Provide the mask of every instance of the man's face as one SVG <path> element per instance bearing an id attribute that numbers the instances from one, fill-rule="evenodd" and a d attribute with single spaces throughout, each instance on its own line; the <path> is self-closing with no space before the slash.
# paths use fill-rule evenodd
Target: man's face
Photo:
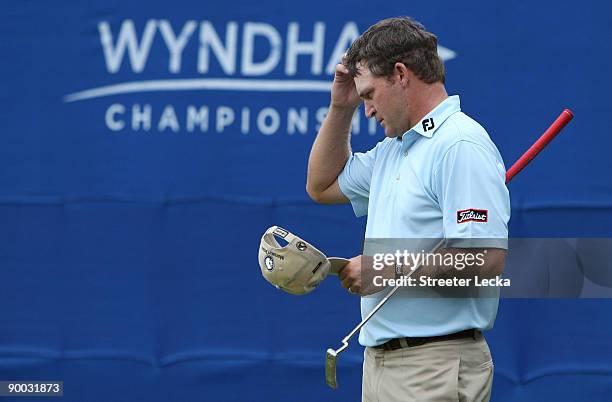
<path id="1" fill-rule="evenodd" d="M 408 117 L 408 105 L 405 92 L 399 81 L 399 78 L 394 76 L 388 77 L 381 77 L 373 75 L 367 67 L 360 63 L 359 70 L 360 74 L 354 78 L 357 91 L 364 103 L 366 118 L 375 117 L 384 129 L 386 137 L 397 137 L 410 129 L 410 125 Z"/>

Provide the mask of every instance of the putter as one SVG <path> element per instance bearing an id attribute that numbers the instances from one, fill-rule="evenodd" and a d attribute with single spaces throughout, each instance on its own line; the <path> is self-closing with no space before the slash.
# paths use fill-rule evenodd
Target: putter
<path id="1" fill-rule="evenodd" d="M 338 386 L 336 373 L 337 369 L 337 361 L 339 354 L 345 350 L 348 346 L 349 341 L 369 320 L 387 301 L 401 286 L 398 285 L 389 291 L 385 296 L 370 312 L 346 337 L 342 339 L 342 346 L 335 350 L 331 348 L 327 349 L 326 356 L 326 382 L 331 388 L 336 389 Z M 445 241 L 445 239 L 441 239 L 432 250 L 437 250 Z M 419 265 L 404 276 L 409 277 L 422 265 Z"/>

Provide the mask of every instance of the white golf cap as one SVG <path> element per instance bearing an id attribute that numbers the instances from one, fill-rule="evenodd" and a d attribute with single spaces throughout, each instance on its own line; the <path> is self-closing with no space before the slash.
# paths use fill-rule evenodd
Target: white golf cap
<path id="1" fill-rule="evenodd" d="M 286 230 L 277 226 L 272 226 L 262 235 L 259 251 L 258 258 L 262 274 L 266 280 L 276 287 L 294 295 L 302 295 L 311 292 L 325 279 L 332 268 L 335 273 L 344 266 L 348 260 L 340 259 L 335 259 L 333 265 L 322 252 L 309 243 Z M 289 243 L 285 246 L 281 246 L 275 237 L 281 238 Z"/>

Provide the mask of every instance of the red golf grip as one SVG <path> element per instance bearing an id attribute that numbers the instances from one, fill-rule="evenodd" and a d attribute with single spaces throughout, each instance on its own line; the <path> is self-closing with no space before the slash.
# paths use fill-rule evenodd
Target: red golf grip
<path id="1" fill-rule="evenodd" d="M 569 122 L 574 116 L 572 111 L 568 109 L 564 109 L 562 113 L 557 118 L 545 132 L 507 171 L 506 176 L 506 184 L 515 176 L 537 156 L 547 144 L 551 142 L 555 137 Z"/>

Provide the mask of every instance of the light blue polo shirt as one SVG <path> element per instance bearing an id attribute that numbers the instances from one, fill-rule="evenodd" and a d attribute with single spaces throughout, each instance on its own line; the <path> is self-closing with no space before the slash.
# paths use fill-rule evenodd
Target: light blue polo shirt
<path id="1" fill-rule="evenodd" d="M 386 138 L 366 153 L 353 153 L 338 178 L 340 189 L 350 201 L 357 216 L 368 215 L 365 237 L 369 239 L 413 238 L 480 239 L 479 247 L 506 248 L 510 210 L 509 194 L 505 182 L 505 168 L 501 156 L 484 128 L 461 111 L 459 96 L 450 96 L 442 102 L 400 138 Z M 467 298 L 415 297 L 411 288 L 406 287 L 399 290 L 371 319 L 361 330 L 359 340 L 363 346 L 376 346 L 392 338 L 443 335 L 471 328 L 488 329 L 494 324 L 498 305 L 498 292 L 491 298 Z M 361 313 L 364 318 L 386 294 L 386 290 L 361 299 Z"/>

